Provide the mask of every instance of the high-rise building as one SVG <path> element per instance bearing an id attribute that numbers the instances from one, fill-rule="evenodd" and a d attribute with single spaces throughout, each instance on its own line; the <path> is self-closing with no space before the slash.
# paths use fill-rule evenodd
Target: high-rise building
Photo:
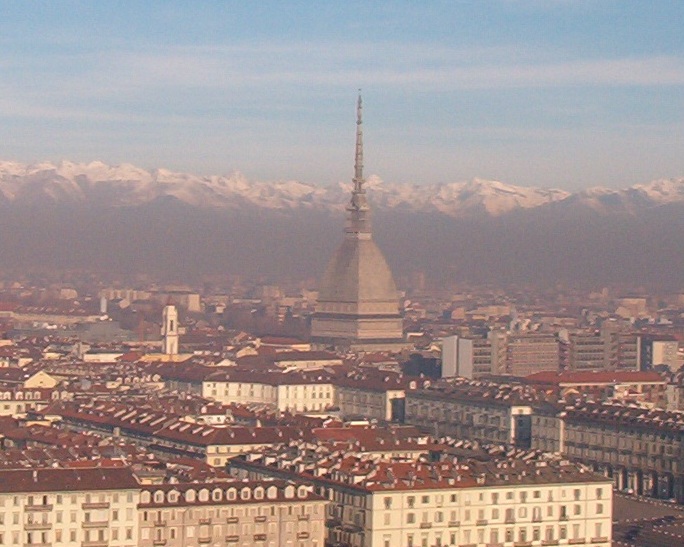
<path id="1" fill-rule="evenodd" d="M 381 251 L 373 240 L 370 218 L 371 214 L 364 186 L 363 165 L 362 101 L 359 95 L 357 106 L 357 121 L 355 167 L 351 200 L 347 208 L 348 216 L 344 240 L 331 259 L 320 283 L 318 301 L 313 318 L 311 334 L 312 342 L 318 347 L 329 347 L 362 350 L 397 350 L 403 348 L 403 326 L 399 306 L 399 297 L 391 271 Z"/>

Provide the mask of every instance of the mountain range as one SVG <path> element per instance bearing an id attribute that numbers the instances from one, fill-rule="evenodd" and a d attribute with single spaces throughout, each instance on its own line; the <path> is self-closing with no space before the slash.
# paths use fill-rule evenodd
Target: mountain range
<path id="1" fill-rule="evenodd" d="M 343 183 L 325 187 L 294 181 L 270 182 L 251 181 L 241 174 L 205 177 L 160 169 L 148 170 L 126 164 L 112 167 L 100 162 L 82 164 L 65 161 L 30 165 L 0 161 L 0 270 L 23 272 L 29 270 L 81 270 L 119 274 L 150 273 L 164 279 L 185 280 L 228 274 L 271 282 L 308 279 L 312 287 L 341 239 L 351 184 Z M 370 176 L 366 184 L 373 209 L 374 234 L 401 286 L 407 287 L 413 274 L 420 272 L 437 287 L 450 286 L 455 282 L 487 283 L 502 286 L 526 284 L 553 286 L 559 283 L 597 287 L 616 283 L 684 290 L 684 178 L 658 180 L 621 189 L 594 188 L 573 193 L 562 190 L 524 187 L 480 179 L 433 185 L 388 183 Z"/>
<path id="2" fill-rule="evenodd" d="M 0 202 L 22 205 L 49 204 L 78 204 L 102 206 L 136 206 L 170 198 L 199 208 L 240 209 L 246 206 L 277 210 L 316 209 L 324 211 L 343 211 L 352 184 L 344 183 L 326 187 L 294 181 L 270 182 L 251 181 L 239 172 L 228 176 L 201 176 L 162 169 L 147 170 L 128 164 L 110 166 L 101 162 L 81 163 L 63 161 L 56 163 L 41 163 L 29 165 L 12 162 L 0 162 Z M 684 178 L 658 180 L 617 190 L 598 187 L 574 193 L 561 190 L 517 186 L 497 181 L 474 179 L 470 181 L 428 185 L 386 183 L 374 176 L 366 182 L 375 208 L 423 213 L 439 213 L 455 218 L 479 215 L 499 216 L 522 209 L 532 209 L 560 203 L 570 206 L 583 206 L 601 212 L 634 212 L 666 204 L 684 202 Z"/>

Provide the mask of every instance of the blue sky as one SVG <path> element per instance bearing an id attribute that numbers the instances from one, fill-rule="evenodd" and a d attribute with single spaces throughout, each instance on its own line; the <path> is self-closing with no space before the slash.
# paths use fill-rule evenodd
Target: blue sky
<path id="1" fill-rule="evenodd" d="M 195 1 L 41 2 L 0 0 L 0 159 L 27 162 L 62 159 L 126 163 L 206 174 L 227 174 L 237 170 L 256 180 L 296 179 L 325 185 L 352 178 L 356 88 L 363 88 L 365 108 L 366 172 L 388 181 L 424 183 L 454 182 L 480 176 L 515 184 L 575 189 L 595 185 L 618 187 L 662 177 L 684 176 L 684 1 L 651 0 L 464 0 L 413 2 L 209 2 Z"/>

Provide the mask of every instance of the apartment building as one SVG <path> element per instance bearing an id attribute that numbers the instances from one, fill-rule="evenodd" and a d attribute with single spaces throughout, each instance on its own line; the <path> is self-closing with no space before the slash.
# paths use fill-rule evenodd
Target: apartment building
<path id="1" fill-rule="evenodd" d="M 214 373 L 206 377 L 202 384 L 202 395 L 225 404 L 244 404 L 257 403 L 269 406 L 280 411 L 301 412 L 326 410 L 334 404 L 334 388 L 329 374 L 322 371 L 298 371 L 284 372 L 280 370 L 262 372 L 247 370 L 229 370 Z"/>
<path id="2" fill-rule="evenodd" d="M 199 545 L 261 545 L 265 547 L 323 547 L 325 539 L 325 519 L 327 500 L 314 493 L 311 486 L 280 481 L 263 481 L 241 482 L 225 482 L 169 484 L 144 486 L 141 491 L 138 518 L 140 537 L 138 545 L 142 547 L 164 546 L 169 547 L 191 547 Z"/>
<path id="3" fill-rule="evenodd" d="M 515 386 L 491 384 L 480 382 L 461 381 L 406 393 L 405 406 L 405 422 L 422 427 L 436 435 L 451 435 L 459 438 L 486 442 L 510 444 L 525 448 L 530 446 L 532 403 L 536 401 L 534 392 L 524 386 Z"/>
<path id="4" fill-rule="evenodd" d="M 138 524 L 137 505 L 139 501 L 139 485 L 130 469 L 126 468 L 92 468 L 0 469 L 0 545 L 32 545 L 41 547 L 66 545 L 80 545 L 84 547 L 133 547 L 138 545 Z"/>
<path id="5" fill-rule="evenodd" d="M 556 451 L 576 460 L 584 462 L 613 480 L 618 489 L 630 489 L 637 493 L 660 498 L 674 498 L 684 503 L 684 466 L 682 458 L 684 454 L 684 413 L 605 403 L 582 403 L 575 406 L 565 407 L 549 404 L 535 408 L 532 426 L 532 447 L 543 450 Z"/>
<path id="6" fill-rule="evenodd" d="M 560 364 L 560 350 L 558 338 L 554 334 L 530 333 L 526 334 L 509 335 L 506 346 L 506 373 L 516 376 L 526 376 L 533 373 L 543 371 L 558 371 Z"/>
<path id="7" fill-rule="evenodd" d="M 584 467 L 565 461 L 544 461 L 502 460 L 485 462 L 470 460 L 466 463 L 413 461 L 380 461 L 376 458 L 359 458 L 352 453 L 330 466 L 323 457 L 316 466 L 307 466 L 305 462 L 285 461 L 272 453 L 262 458 L 256 455 L 231 462 L 231 471 L 238 476 L 252 479 L 266 477 L 295 478 L 311 484 L 331 501 L 328 507 L 328 541 L 357 547 L 424 546 L 463 546 L 482 547 L 496 545 L 573 545 L 581 542 L 603 547 L 611 545 L 612 485 L 610 479 L 588 472 Z"/>

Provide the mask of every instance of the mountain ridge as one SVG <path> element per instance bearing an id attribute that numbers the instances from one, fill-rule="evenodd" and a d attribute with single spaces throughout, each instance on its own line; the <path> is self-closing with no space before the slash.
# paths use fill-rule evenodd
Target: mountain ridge
<path id="1" fill-rule="evenodd" d="M 291 180 L 267 182 L 250 180 L 240 172 L 225 176 L 202 176 L 160 168 L 147 170 L 128 163 L 112 166 L 99 161 L 80 163 L 64 160 L 56 163 L 48 162 L 29 164 L 0 160 L 0 205 L 86 204 L 110 207 L 136 206 L 162 199 L 174 198 L 186 204 L 201 208 L 236 209 L 251 207 L 288 211 L 304 209 L 337 212 L 344 211 L 352 183 L 322 186 Z M 684 202 L 684 178 L 660 179 L 622 189 L 591 188 L 577 192 L 513 185 L 498 181 L 475 178 L 469 181 L 434 184 L 389 183 L 371 175 L 366 184 L 374 209 L 440 214 L 455 218 L 469 217 L 482 215 L 496 217 L 517 211 L 531 210 L 546 206 L 588 208 L 604 214 L 618 212 L 634 214 L 642 210 L 666 204 Z"/>

